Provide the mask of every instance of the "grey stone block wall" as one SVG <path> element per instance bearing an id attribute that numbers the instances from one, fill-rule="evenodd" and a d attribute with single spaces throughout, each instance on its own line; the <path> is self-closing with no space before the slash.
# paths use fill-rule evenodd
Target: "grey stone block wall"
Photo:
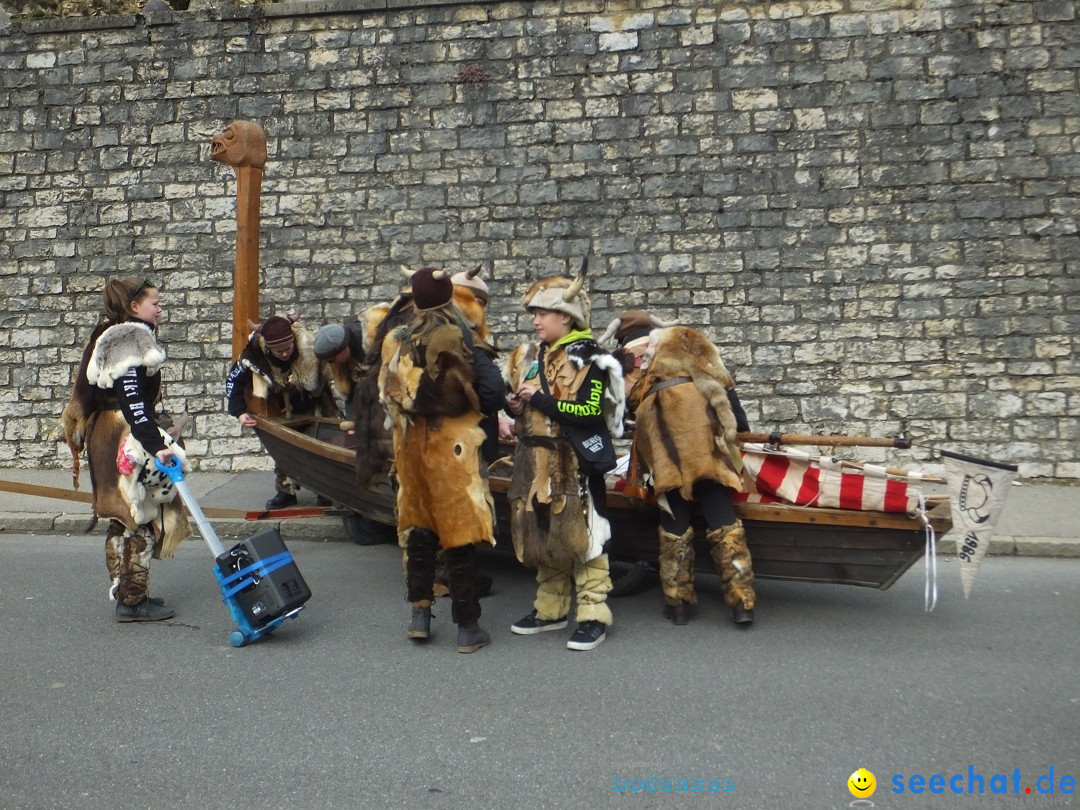
<path id="1" fill-rule="evenodd" d="M 97 317 L 103 280 L 117 274 L 150 275 L 162 288 L 167 314 L 160 332 L 168 348 L 166 406 L 193 415 L 192 449 L 205 469 L 265 468 L 258 444 L 223 414 L 222 383 L 229 359 L 236 200 L 233 170 L 208 160 L 210 135 L 237 117 L 258 120 L 269 134 L 262 202 L 262 307 L 264 314 L 298 310 L 312 327 L 390 298 L 400 288 L 400 265 L 488 266 L 494 330 L 503 349 L 525 337 L 531 327 L 516 303 L 529 282 L 592 255 L 590 283 L 597 329 L 624 308 L 640 306 L 704 329 L 716 340 L 735 374 L 753 424 L 765 430 L 893 435 L 904 425 L 919 445 L 889 461 L 933 468 L 939 447 L 1020 463 L 1022 475 L 1077 478 L 1080 305 L 1080 32 L 1075 3 L 1058 0 L 802 0 L 740 3 L 662 0 L 442 3 L 331 0 L 257 7 L 226 5 L 152 16 L 7 23 L 0 40 L 0 466 L 70 463 L 52 441 L 83 341 Z"/>

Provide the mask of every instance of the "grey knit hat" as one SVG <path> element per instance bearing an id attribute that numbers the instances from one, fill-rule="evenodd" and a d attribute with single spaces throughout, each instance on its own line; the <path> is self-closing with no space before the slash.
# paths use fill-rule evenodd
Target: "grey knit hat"
<path id="1" fill-rule="evenodd" d="M 314 353 L 319 360 L 331 360 L 344 349 L 347 343 L 347 332 L 342 324 L 329 324 L 320 328 L 315 337 L 314 344 Z"/>

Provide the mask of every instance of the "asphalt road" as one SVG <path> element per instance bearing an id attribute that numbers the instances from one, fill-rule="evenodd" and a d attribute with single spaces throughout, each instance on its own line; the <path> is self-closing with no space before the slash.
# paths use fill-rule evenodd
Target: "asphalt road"
<path id="1" fill-rule="evenodd" d="M 425 647 L 410 644 L 397 548 L 294 540 L 290 548 L 315 595 L 306 610 L 265 640 L 239 650 L 228 646 L 231 618 L 222 604 L 205 545 L 189 541 L 174 560 L 154 562 L 151 590 L 177 609 L 177 619 L 156 625 L 118 625 L 107 600 L 102 537 L 0 535 L 0 728 L 0 808 L 550 808 L 583 807 L 837 808 L 851 805 L 847 776 L 862 766 L 877 776 L 876 808 L 957 808 L 1080 807 L 1080 797 L 1060 791 L 1065 774 L 1080 781 L 1080 643 L 1078 635 L 1080 560 L 987 558 L 970 600 L 964 601 L 956 569 L 942 560 L 940 606 L 925 615 L 921 563 L 889 591 L 760 581 L 757 623 L 748 633 L 735 629 L 721 603 L 715 577 L 701 577 L 699 612 L 687 627 L 675 628 L 661 618 L 659 590 L 612 602 L 616 623 L 604 644 L 589 653 L 564 648 L 569 632 L 513 637 L 508 624 L 531 609 L 532 576 L 502 556 L 483 555 L 484 569 L 496 578 L 496 592 L 484 601 L 484 623 L 496 637 L 492 646 L 472 655 L 457 654 L 447 601 L 436 607 L 435 639 Z M 944 776 L 944 794 L 910 792 L 911 776 Z M 664 779 L 700 780 L 701 793 L 662 791 Z M 1041 796 L 1035 780 L 1053 768 L 1055 793 Z M 995 773 L 1008 776 L 1006 796 L 990 793 Z M 972 774 L 983 776 L 983 794 L 966 792 Z M 963 795 L 951 794 L 948 780 L 958 774 Z"/>

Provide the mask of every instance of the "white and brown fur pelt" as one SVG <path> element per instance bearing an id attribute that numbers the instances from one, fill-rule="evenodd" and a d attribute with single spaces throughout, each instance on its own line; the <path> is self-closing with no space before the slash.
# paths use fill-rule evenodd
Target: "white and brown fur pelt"
<path id="1" fill-rule="evenodd" d="M 251 389 L 248 393 L 249 398 L 262 406 L 253 408 L 258 411 L 277 409 L 286 418 L 314 411 L 319 401 L 323 400 L 325 416 L 337 410 L 329 393 L 324 399 L 325 385 L 319 362 L 314 353 L 314 337 L 297 322 L 293 322 L 291 327 L 296 345 L 297 357 L 288 369 L 284 370 L 269 361 L 271 353 L 262 336 L 256 329 L 237 361 L 251 372 Z"/>
<path id="2" fill-rule="evenodd" d="M 119 410 L 99 407 L 102 395 L 95 396 L 95 390 L 110 391 L 114 383 L 133 366 L 143 366 L 150 376 L 155 375 L 167 356 L 149 328 L 141 324 L 130 322 L 95 329 L 85 350 L 69 402 L 61 416 L 66 438 L 75 458 L 85 448 L 90 469 L 95 519 L 104 518 L 119 521 L 132 533 L 148 525 L 151 530 L 155 557 L 171 557 L 179 543 L 192 534 L 183 506 L 175 497 L 175 488 L 165 475 L 156 469 L 151 455 L 131 436 L 130 429 Z M 183 469 L 190 470 L 183 447 L 159 427 L 163 440 L 181 462 Z M 128 471 L 122 473 L 119 467 L 122 457 Z"/>
<path id="3" fill-rule="evenodd" d="M 378 390 L 392 427 L 394 467 L 398 481 L 397 518 L 399 541 L 404 543 L 412 529 L 425 529 L 436 533 L 444 549 L 482 542 L 494 543 L 493 504 L 479 453 L 486 434 L 480 426 L 482 415 L 473 382 L 475 375 L 471 351 L 465 346 L 460 315 L 449 307 L 418 314 L 411 320 L 388 331 L 383 340 Z"/>
<path id="4" fill-rule="evenodd" d="M 650 470 L 653 486 L 658 495 L 676 488 L 684 499 L 691 500 L 694 482 L 704 479 L 712 479 L 737 491 L 743 489 L 733 456 L 737 422 L 726 391 L 736 383 L 720 358 L 718 348 L 702 333 L 685 325 L 652 330 L 642 366 L 642 375 L 629 395 L 629 406 L 634 410 L 638 456 Z M 650 394 L 650 389 L 659 382 L 687 376 L 693 382 L 668 386 Z"/>
<path id="5" fill-rule="evenodd" d="M 543 566 L 562 567 L 573 561 L 587 561 L 599 555 L 611 535 L 610 523 L 598 513 L 579 477 L 577 456 L 572 446 L 562 437 L 559 425 L 535 408 L 527 408 L 516 422 L 515 430 L 519 440 L 514 457 L 514 470 L 508 497 L 511 507 L 512 538 L 519 561 L 531 567 Z M 621 437 L 625 405 L 621 363 L 591 340 L 568 346 L 567 358 L 578 370 L 593 362 L 607 372 L 603 410 L 608 427 L 613 436 Z M 526 379 L 534 365 L 538 363 L 540 346 L 534 341 L 515 348 L 507 357 L 503 375 L 513 392 L 525 385 L 540 390 L 539 375 Z"/>

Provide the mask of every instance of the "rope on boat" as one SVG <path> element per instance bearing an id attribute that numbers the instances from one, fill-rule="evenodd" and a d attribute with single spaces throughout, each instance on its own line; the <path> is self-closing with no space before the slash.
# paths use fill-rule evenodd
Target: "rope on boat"
<path id="1" fill-rule="evenodd" d="M 932 612 L 936 605 L 938 596 L 937 577 L 936 533 L 929 519 L 926 506 L 926 500 L 921 491 L 915 490 L 919 500 L 919 511 L 918 516 L 924 525 L 926 547 L 924 554 L 925 561 L 924 578 L 924 612 Z"/>

